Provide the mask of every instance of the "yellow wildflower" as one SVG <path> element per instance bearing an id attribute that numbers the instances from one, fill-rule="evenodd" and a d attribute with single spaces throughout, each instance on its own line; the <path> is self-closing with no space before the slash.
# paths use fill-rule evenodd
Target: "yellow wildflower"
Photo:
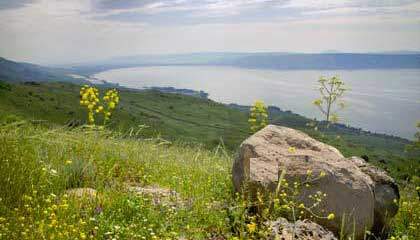
<path id="1" fill-rule="evenodd" d="M 294 153 L 296 152 L 296 148 L 294 147 L 289 147 L 288 150 L 288 152 L 293 154 Z"/>
<path id="2" fill-rule="evenodd" d="M 82 239 L 86 239 L 86 234 L 82 232 L 80 234 L 80 238 Z"/>
<path id="3" fill-rule="evenodd" d="M 327 218 L 329 220 L 333 220 L 335 217 L 336 216 L 332 213 L 330 213 Z"/>
<path id="4" fill-rule="evenodd" d="M 247 224 L 248 232 L 251 233 L 255 232 L 256 228 L 256 224 L 252 222 L 253 223 Z"/>

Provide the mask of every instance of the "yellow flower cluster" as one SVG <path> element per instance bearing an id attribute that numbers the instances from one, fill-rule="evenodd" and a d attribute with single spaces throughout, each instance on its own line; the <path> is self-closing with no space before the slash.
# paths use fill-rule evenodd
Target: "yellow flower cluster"
<path id="1" fill-rule="evenodd" d="M 107 108 L 104 112 L 104 119 L 106 123 L 110 118 L 112 114 L 113 111 L 115 110 L 116 106 L 119 102 L 119 95 L 117 90 L 116 89 L 112 89 L 107 91 L 105 96 L 103 98 L 104 102 L 108 103 L 107 104 Z"/>
<path id="2" fill-rule="evenodd" d="M 119 101 L 119 95 L 117 90 L 115 89 L 108 90 L 103 98 L 104 102 L 105 102 L 107 106 L 106 110 L 100 103 L 99 92 L 97 88 L 85 85 L 80 89 L 80 105 L 86 107 L 88 112 L 88 121 L 89 125 L 95 125 L 95 114 L 104 113 L 104 124 L 109 120 Z"/>
<path id="3" fill-rule="evenodd" d="M 79 216 L 74 213 L 74 208 L 70 207 L 68 196 L 64 195 L 58 198 L 55 194 L 50 194 L 43 196 L 34 190 L 31 195 L 25 195 L 22 197 L 23 203 L 23 208 L 15 208 L 12 216 L 8 219 L 0 216 L 0 238 L 5 237 L 9 239 L 79 239 L 96 238 L 98 229 L 93 222 L 88 223 L 83 216 Z"/>
<path id="4" fill-rule="evenodd" d="M 85 85 L 81 88 L 80 93 L 80 98 L 81 96 L 80 105 L 81 105 L 86 107 L 88 111 L 88 124 L 93 125 L 95 120 L 94 115 L 95 110 L 97 110 L 97 106 L 99 105 L 99 92 L 97 88 L 91 87 L 87 85 Z"/>
<path id="5" fill-rule="evenodd" d="M 268 123 L 268 111 L 263 101 L 259 100 L 257 100 L 251 108 L 250 110 L 250 114 L 248 122 L 249 122 L 250 128 L 252 133 L 254 133 L 265 127 Z"/>

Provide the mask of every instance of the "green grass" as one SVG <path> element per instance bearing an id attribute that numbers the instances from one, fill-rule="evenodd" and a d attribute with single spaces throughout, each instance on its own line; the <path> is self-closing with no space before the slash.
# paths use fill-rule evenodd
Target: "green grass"
<path id="1" fill-rule="evenodd" d="M 402 187 L 402 196 L 400 202 L 400 207 L 399 211 L 393 220 L 393 226 L 391 235 L 390 239 L 407 239 L 411 240 L 420 239 L 420 230 L 419 232 L 420 224 L 420 189 L 416 190 L 414 186 L 420 187 L 420 182 L 417 176 L 417 181 L 413 180 Z"/>
<path id="2" fill-rule="evenodd" d="M 82 234 L 99 239 L 115 237 L 122 239 L 154 239 L 151 237 L 174 239 L 183 236 L 193 239 L 201 239 L 221 235 L 229 237 L 231 232 L 227 207 L 232 204 L 232 188 L 230 175 L 231 159 L 223 150 L 211 151 L 198 146 L 170 144 L 156 140 L 145 140 L 124 138 L 109 132 L 75 129 L 71 130 L 55 128 L 34 127 L 26 124 L 18 127 L 8 125 L 0 128 L 0 239 L 49 239 L 53 237 L 60 239 L 81 238 Z M 137 196 L 124 190 L 124 186 L 129 183 L 144 186 L 156 186 L 172 189 L 179 193 L 183 202 L 175 205 L 154 205 L 150 198 Z M 83 204 L 78 201 L 67 200 L 69 207 L 63 206 L 65 190 L 74 186 L 96 188 L 101 196 L 95 201 Z"/>
<path id="3" fill-rule="evenodd" d="M 155 91 L 146 91 L 138 92 L 124 90 L 120 91 L 121 101 L 110 126 L 110 128 L 126 132 L 137 132 L 140 125 L 148 125 L 146 129 L 142 129 L 142 136 L 149 137 L 155 137 L 159 135 L 164 138 L 173 141 L 179 140 L 204 144 L 210 148 L 217 146 L 222 141 L 230 149 L 234 149 L 245 139 L 248 134 L 247 116 L 246 114 L 210 100 L 201 99 L 194 97 L 175 94 L 166 94 Z M 86 116 L 85 109 L 78 105 L 80 86 L 62 83 L 43 83 L 39 85 L 10 84 L 8 88 L 0 88 L 0 114 L 4 116 L 13 114 L 24 119 L 41 120 L 61 125 L 73 122 L 84 123 Z"/>
<path id="4" fill-rule="evenodd" d="M 243 201 L 234 196 L 231 178 L 231 168 L 233 156 L 220 147 L 210 150 L 197 144 L 170 143 L 157 139 L 142 139 L 135 136 L 130 137 L 116 132 L 86 128 L 47 127 L 20 122 L 0 126 L 0 239 L 112 239 L 178 239 L 182 236 L 186 239 L 209 239 L 213 237 L 224 237 L 221 239 L 259 239 L 248 232 L 247 223 L 256 220 L 245 213 Z M 392 232 L 397 239 L 416 239 L 420 225 L 419 210 L 419 200 L 412 183 L 402 191 L 401 210 L 395 219 Z M 126 190 L 126 184 L 141 186 L 157 186 L 174 190 L 181 196 L 178 200 L 169 201 L 156 205 L 151 197 L 137 195 Z M 89 201 L 69 198 L 64 191 L 75 187 L 88 187 L 96 189 L 99 194 L 97 198 Z M 264 232 L 264 227 L 260 222 L 256 229 Z"/>

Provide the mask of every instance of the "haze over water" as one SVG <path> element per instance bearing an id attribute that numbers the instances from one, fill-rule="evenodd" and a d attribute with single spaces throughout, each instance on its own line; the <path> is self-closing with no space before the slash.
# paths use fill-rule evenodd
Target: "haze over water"
<path id="1" fill-rule="evenodd" d="M 320 115 L 316 107 L 312 105 L 312 101 L 320 95 L 317 89 L 317 81 L 320 76 L 328 76 L 339 75 L 351 90 L 345 94 L 345 99 L 348 105 L 346 109 L 340 112 L 340 122 L 374 132 L 390 134 L 412 139 L 415 132 L 416 121 L 420 120 L 420 70 L 416 69 L 386 70 L 325 70 L 284 71 L 246 69 L 229 67 L 191 66 L 165 66 L 163 67 L 147 67 L 116 69 L 96 74 L 95 77 L 110 82 L 133 88 L 160 87 L 170 87 L 202 90 L 209 93 L 209 98 L 224 103 L 234 103 L 246 105 L 250 105 L 257 99 L 263 100 L 269 105 L 277 106 L 284 110 L 289 110 L 307 117 L 320 119 Z"/>

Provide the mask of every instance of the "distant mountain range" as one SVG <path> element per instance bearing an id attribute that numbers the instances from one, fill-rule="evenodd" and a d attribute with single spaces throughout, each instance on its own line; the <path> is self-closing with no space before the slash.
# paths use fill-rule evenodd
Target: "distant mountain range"
<path id="1" fill-rule="evenodd" d="M 142 55 L 112 58 L 107 60 L 73 65 L 71 69 L 81 74 L 90 74 L 111 69 L 127 67 L 152 66 L 195 65 L 229 66 L 258 69 L 289 70 L 301 70 L 305 69 L 322 70 L 328 70 L 347 69 L 351 70 L 360 69 L 420 69 L 420 53 L 416 52 L 369 53 L 306 53 L 283 53 L 273 52 L 271 53 L 200 53 L 182 54 L 160 55 Z"/>
<path id="2" fill-rule="evenodd" d="M 82 79 L 73 77 L 70 75 L 71 73 L 69 70 L 58 68 L 45 67 L 33 64 L 26 63 L 16 62 L 9 60 L 0 57 L 0 80 L 12 82 L 26 82 L 30 81 L 35 82 L 67 82 L 80 83 L 87 82 Z"/>
<path id="3" fill-rule="evenodd" d="M 51 82 L 58 81 L 63 82 L 84 83 L 89 76 L 95 73 L 112 69 L 132 67 L 151 66 L 176 66 L 180 65 L 203 66 L 226 66 L 257 69 L 288 70 L 334 70 L 379 69 L 420 69 L 420 53 L 415 52 L 377 53 L 318 53 L 314 54 L 304 53 L 284 53 L 280 52 L 266 53 L 230 53 L 216 52 L 214 53 L 201 53 L 158 55 L 142 55 L 113 58 L 101 61 L 72 64 L 71 66 L 47 67 L 26 63 L 16 62 L 0 57 L 0 80 L 13 81 L 20 81 Z"/>

